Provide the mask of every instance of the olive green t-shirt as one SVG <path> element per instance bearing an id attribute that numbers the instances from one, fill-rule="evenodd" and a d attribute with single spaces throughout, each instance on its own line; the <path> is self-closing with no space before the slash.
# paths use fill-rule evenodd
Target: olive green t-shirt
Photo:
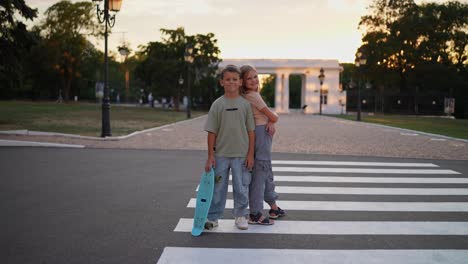
<path id="1" fill-rule="evenodd" d="M 255 131 L 255 125 L 252 111 L 250 103 L 242 97 L 240 96 L 236 98 L 227 98 L 224 96 L 220 96 L 212 105 L 209 111 L 207 120 L 204 129 L 205 131 L 215 133 L 216 135 L 215 151 L 216 155 L 226 157 L 246 157 L 249 145 L 248 131 Z"/>

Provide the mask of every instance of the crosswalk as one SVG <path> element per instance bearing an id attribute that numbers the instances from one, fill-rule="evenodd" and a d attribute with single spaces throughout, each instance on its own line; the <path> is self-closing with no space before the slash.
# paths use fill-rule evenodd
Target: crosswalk
<path id="1" fill-rule="evenodd" d="M 233 219 L 229 217 L 233 205 L 232 194 L 229 195 L 226 205 L 225 219 L 219 220 L 219 227 L 204 233 L 205 238 L 227 235 L 249 239 L 260 236 L 274 236 L 294 240 L 294 236 L 325 239 L 329 237 L 360 241 L 378 241 L 378 247 L 368 243 L 356 244 L 351 247 L 330 246 L 332 250 L 301 244 L 297 247 L 288 246 L 282 247 L 267 242 L 263 247 L 253 249 L 236 245 L 229 247 L 201 247 L 195 241 L 190 247 L 182 246 L 173 246 L 165 248 L 157 264 L 176 263 L 285 263 L 291 264 L 302 263 L 325 263 L 329 264 L 354 263 L 375 263 L 388 264 L 392 263 L 431 264 L 435 263 L 454 264 L 468 264 L 468 176 L 449 168 L 443 168 L 433 163 L 353 161 L 274 160 L 272 164 L 277 186 L 276 190 L 280 195 L 279 205 L 287 211 L 288 215 L 271 226 L 250 225 L 247 231 L 239 230 L 235 227 Z M 190 235 L 193 219 L 181 217 L 174 229 L 174 233 Z M 197 200 L 193 197 L 188 200 L 187 209 L 193 211 Z M 380 246 L 398 242 L 402 245 Z M 424 241 L 433 241 L 429 245 L 423 246 Z M 411 244 L 412 239 L 422 244 Z M 312 215 L 323 215 L 320 217 L 309 217 Z M 231 185 L 228 192 L 232 192 Z"/>

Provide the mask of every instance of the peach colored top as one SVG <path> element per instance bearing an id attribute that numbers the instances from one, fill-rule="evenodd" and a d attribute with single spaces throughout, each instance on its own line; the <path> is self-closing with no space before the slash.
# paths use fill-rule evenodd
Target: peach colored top
<path id="1" fill-rule="evenodd" d="M 268 106 L 266 104 L 259 93 L 251 91 L 243 95 L 246 100 L 249 101 L 252 107 L 252 111 L 254 116 L 255 124 L 256 126 L 261 125 L 266 125 L 268 122 L 268 117 L 260 111 L 262 109 Z"/>

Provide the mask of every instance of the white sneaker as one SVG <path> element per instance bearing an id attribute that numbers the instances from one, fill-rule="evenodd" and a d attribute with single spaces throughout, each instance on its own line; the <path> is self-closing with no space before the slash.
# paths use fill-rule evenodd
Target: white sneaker
<path id="1" fill-rule="evenodd" d="M 238 229 L 243 230 L 247 230 L 248 228 L 248 219 L 247 221 L 246 217 L 242 216 L 243 217 L 235 217 L 235 225 L 236 225 Z"/>

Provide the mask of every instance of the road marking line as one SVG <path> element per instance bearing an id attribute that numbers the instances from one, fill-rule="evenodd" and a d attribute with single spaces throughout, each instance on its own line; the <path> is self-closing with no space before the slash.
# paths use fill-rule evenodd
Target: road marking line
<path id="1" fill-rule="evenodd" d="M 362 195 L 451 195 L 468 195 L 468 188 L 371 188 L 349 187 L 313 187 L 291 186 L 276 186 L 275 190 L 277 193 L 300 194 L 339 194 Z M 232 185 L 228 185 L 228 192 L 232 192 Z"/>
<path id="2" fill-rule="evenodd" d="M 408 163 L 386 162 L 361 162 L 339 161 L 310 161 L 288 160 L 272 160 L 272 164 L 296 165 L 319 165 L 342 166 L 372 166 L 395 167 L 438 167 L 440 166 L 430 163 Z"/>
<path id="3" fill-rule="evenodd" d="M 205 230 L 205 232 L 250 234 L 255 233 L 275 234 L 328 235 L 457 235 L 459 236 L 468 235 L 468 222 L 414 222 L 392 221 L 296 221 L 290 221 L 286 220 L 276 221 L 274 225 L 269 226 L 249 225 L 249 230 L 240 230 L 236 228 L 233 219 L 219 219 L 219 226 L 211 230 Z M 181 218 L 174 230 L 176 232 L 191 232 L 193 224 L 193 219 L 189 218 Z"/>
<path id="4" fill-rule="evenodd" d="M 217 264 L 222 263 L 226 264 L 237 263 L 282 263 L 295 264 L 312 263 L 337 264 L 350 263 L 371 264 L 465 264 L 468 257 L 468 250 L 384 250 L 380 249 L 374 250 L 341 250 L 290 249 L 230 248 L 207 248 L 185 247 L 165 247 L 161 256 L 157 264 Z"/>
<path id="5" fill-rule="evenodd" d="M 328 168 L 330 167 L 325 168 L 307 167 L 277 167 L 273 166 L 272 169 L 275 172 L 318 172 L 341 173 L 355 173 L 378 174 L 459 174 L 461 173 L 451 170 L 447 170 L 425 169 L 376 169 L 354 168 Z"/>
<path id="6" fill-rule="evenodd" d="M 351 177 L 329 176 L 282 176 L 284 175 L 276 176 L 275 174 L 274 179 L 277 182 L 326 182 L 349 183 L 419 183 L 423 184 L 427 183 L 448 184 L 459 184 L 468 183 L 468 178 L 432 178 L 410 177 Z"/>
<path id="7" fill-rule="evenodd" d="M 280 202 L 282 208 L 287 208 L 287 210 L 319 211 L 371 211 L 414 212 L 468 212 L 468 202 L 353 202 L 331 201 L 304 201 L 282 200 Z M 225 209 L 233 209 L 233 199 L 227 199 Z M 196 199 L 192 198 L 187 205 L 187 208 L 195 208 L 196 204 Z M 268 204 L 264 202 L 264 208 L 269 208 Z"/>

